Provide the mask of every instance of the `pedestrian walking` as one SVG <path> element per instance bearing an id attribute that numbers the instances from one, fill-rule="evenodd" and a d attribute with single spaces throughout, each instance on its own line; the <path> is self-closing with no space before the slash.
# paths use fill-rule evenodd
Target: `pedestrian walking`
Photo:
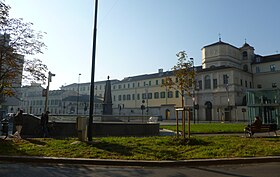
<path id="1" fill-rule="evenodd" d="M 41 119 L 41 125 L 43 133 L 43 137 L 47 137 L 48 135 L 48 128 L 49 114 L 51 112 L 47 111 L 46 112 L 42 114 Z"/>
<path id="2" fill-rule="evenodd" d="M 16 131 L 13 136 L 18 139 L 21 139 L 21 132 L 23 124 L 23 110 L 19 110 L 15 116 L 14 119 L 14 124 L 16 128 Z"/>

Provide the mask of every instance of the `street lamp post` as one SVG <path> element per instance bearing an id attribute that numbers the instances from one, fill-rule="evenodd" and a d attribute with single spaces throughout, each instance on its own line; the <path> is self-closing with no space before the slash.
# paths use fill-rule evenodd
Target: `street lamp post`
<path id="1" fill-rule="evenodd" d="M 227 82 L 226 86 L 227 96 L 227 108 L 229 121 L 231 121 L 231 112 L 230 105 L 229 92 L 229 85 Z"/>
<path id="2" fill-rule="evenodd" d="M 193 85 L 192 83 L 193 89 L 192 97 L 193 107 L 193 120 L 195 125 L 195 83 L 193 80 Z M 193 75 L 194 73 L 194 59 L 192 58 L 190 58 L 190 60 L 192 63 Z"/>
<path id="3" fill-rule="evenodd" d="M 81 73 L 79 73 L 78 79 L 78 83 L 77 87 L 78 91 L 77 92 L 77 116 L 79 113 L 79 86 Z"/>
<path id="4" fill-rule="evenodd" d="M 49 90 L 50 82 L 52 81 L 52 77 L 56 75 L 54 74 L 49 71 L 48 74 L 48 83 L 47 88 L 45 94 L 45 104 L 44 111 L 45 113 L 48 109 L 48 102 Z"/>
<path id="5" fill-rule="evenodd" d="M 145 87 L 146 91 L 146 100 L 147 106 L 147 110 L 146 111 L 148 116 L 149 110 L 149 108 L 148 105 L 149 107 L 148 102 L 148 93 L 149 95 L 148 90 L 148 84 L 145 84 L 146 89 Z"/>

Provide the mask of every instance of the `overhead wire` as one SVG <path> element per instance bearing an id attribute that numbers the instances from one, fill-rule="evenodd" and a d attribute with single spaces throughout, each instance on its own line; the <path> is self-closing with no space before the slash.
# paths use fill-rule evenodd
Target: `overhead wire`
<path id="1" fill-rule="evenodd" d="M 103 23 L 105 20 L 109 15 L 113 9 L 117 4 L 119 1 L 120 0 L 115 0 L 114 4 L 113 4 L 109 10 L 108 10 L 106 14 L 103 18 L 104 19 L 100 20 L 99 25 L 98 23 L 99 28 Z"/>

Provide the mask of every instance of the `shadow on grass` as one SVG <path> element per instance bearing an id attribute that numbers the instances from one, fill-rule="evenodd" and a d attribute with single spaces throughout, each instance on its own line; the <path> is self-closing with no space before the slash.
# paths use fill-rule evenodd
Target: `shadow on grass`
<path id="1" fill-rule="evenodd" d="M 0 142 L 0 155 L 6 155 L 10 156 L 17 155 L 28 155 L 25 152 L 20 150 L 18 145 L 12 140 L 14 139 L 5 140 L 1 139 Z"/>
<path id="2" fill-rule="evenodd" d="M 42 141 L 31 138 L 26 138 L 25 140 L 29 142 L 30 143 L 38 145 L 42 145 L 42 146 L 46 145 L 46 143 Z"/>
<path id="3" fill-rule="evenodd" d="M 123 146 L 119 144 L 105 142 L 95 141 L 91 143 L 91 147 L 92 146 L 96 148 L 101 149 L 106 151 L 118 153 L 120 155 L 129 156 L 134 155 L 131 152 L 132 148 L 126 147 L 128 146 Z"/>
<path id="4" fill-rule="evenodd" d="M 172 142 L 174 146 L 175 145 L 184 145 L 195 146 L 199 145 L 206 146 L 210 144 L 210 142 L 205 141 L 201 139 L 193 138 L 188 139 L 186 138 L 187 139 L 179 138 L 174 138 Z"/>
<path id="5" fill-rule="evenodd" d="M 280 138 L 280 136 L 254 136 L 250 138 L 261 139 L 271 142 L 279 142 Z"/>

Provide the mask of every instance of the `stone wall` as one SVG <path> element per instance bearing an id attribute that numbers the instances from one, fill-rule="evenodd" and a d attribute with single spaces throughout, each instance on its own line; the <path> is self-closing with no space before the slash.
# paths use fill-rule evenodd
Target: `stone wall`
<path id="1" fill-rule="evenodd" d="M 93 125 L 93 136 L 99 136 L 97 137 L 104 136 L 154 136 L 159 135 L 159 123 L 133 123 L 111 122 L 94 122 Z M 78 137 L 77 123 L 72 121 L 65 122 L 59 121 L 61 122 L 56 122 L 52 121 L 54 122 L 49 122 L 49 137 L 53 137 L 57 138 L 62 137 Z M 24 114 L 24 118 L 22 132 L 22 137 L 42 137 L 42 131 L 40 123 L 40 118 L 29 114 Z M 13 132 L 15 132 L 15 127 L 13 127 Z"/>
<path id="2" fill-rule="evenodd" d="M 93 136 L 158 136 L 159 134 L 159 123 L 128 123 L 110 122 L 104 122 L 100 123 L 93 123 Z"/>

